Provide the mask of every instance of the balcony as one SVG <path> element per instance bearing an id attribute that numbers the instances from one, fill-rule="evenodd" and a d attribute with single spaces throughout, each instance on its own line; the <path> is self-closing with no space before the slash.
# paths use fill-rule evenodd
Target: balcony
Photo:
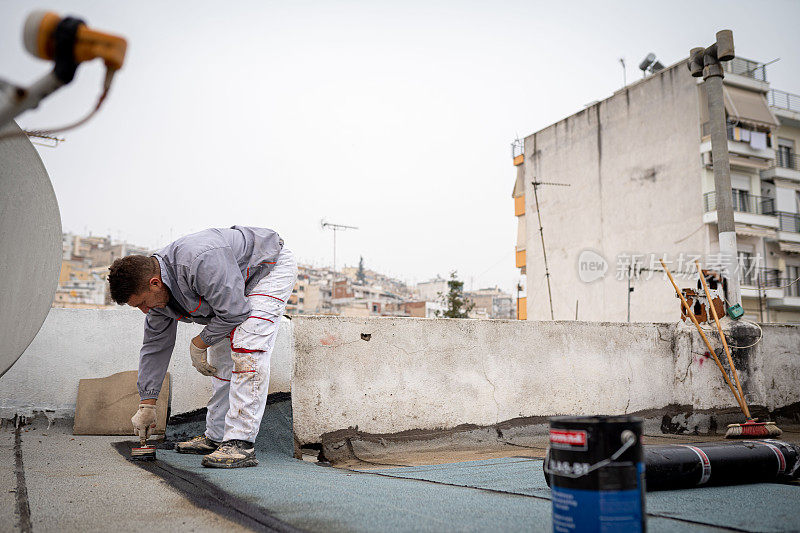
<path id="1" fill-rule="evenodd" d="M 800 298 L 800 282 L 794 282 L 797 280 L 786 278 L 779 278 L 780 286 L 784 287 L 784 291 L 785 297 L 794 298 Z"/>
<path id="2" fill-rule="evenodd" d="M 774 199 L 767 197 L 756 196 L 741 192 L 733 196 L 734 222 L 739 223 L 777 229 L 779 223 L 775 214 L 774 203 Z M 703 199 L 705 213 L 703 217 L 704 223 L 717 223 L 717 210 L 715 192 L 709 192 L 704 194 Z"/>
<path id="3" fill-rule="evenodd" d="M 726 130 L 728 142 L 728 150 L 731 157 L 731 164 L 766 170 L 769 166 L 769 161 L 775 158 L 772 135 L 766 129 L 758 130 L 748 127 L 743 124 L 729 121 L 726 125 Z M 710 122 L 704 122 L 701 127 L 702 141 L 700 147 L 700 153 L 708 153 L 707 164 L 714 165 L 711 157 L 712 147 L 710 137 Z M 765 142 L 760 145 L 754 141 L 753 134 L 766 134 Z"/>
<path id="4" fill-rule="evenodd" d="M 792 180 L 800 182 L 800 158 L 798 154 L 785 151 L 782 148 L 775 152 L 775 158 L 768 169 L 762 170 L 760 174 L 763 179 L 772 179 L 776 178 Z"/>
<path id="5" fill-rule="evenodd" d="M 775 212 L 774 207 L 774 199 L 767 197 L 758 196 L 747 194 L 737 194 L 733 196 L 733 208 L 735 212 L 748 213 L 760 215 L 769 215 L 774 216 Z M 704 211 L 708 212 L 716 210 L 716 203 L 715 192 L 709 192 L 704 194 Z"/>
<path id="6" fill-rule="evenodd" d="M 515 139 L 511 144 L 512 159 L 515 166 L 521 165 L 524 161 L 524 144 L 523 140 L 519 139 Z"/>
<path id="7" fill-rule="evenodd" d="M 778 90 L 772 89 L 767 93 L 767 100 L 774 114 L 779 120 L 781 125 L 800 128 L 800 95 Z"/>
<path id="8" fill-rule="evenodd" d="M 796 243 L 800 244 L 800 215 L 793 213 L 780 211 L 776 211 L 776 215 L 779 223 L 778 230 L 778 235 L 779 241 L 783 241 L 783 243 L 779 243 L 782 249 L 787 248 L 791 249 L 796 246 L 791 244 L 787 245 L 784 243 Z"/>
<path id="9" fill-rule="evenodd" d="M 760 267 L 754 267 L 740 264 L 739 273 L 739 281 L 742 286 L 755 287 L 759 287 L 763 289 L 774 288 L 781 286 L 780 270 Z"/>
<path id="10" fill-rule="evenodd" d="M 800 157 L 798 157 L 798 154 L 792 153 L 788 153 L 783 151 L 779 151 L 776 153 L 775 166 L 782 168 L 791 169 L 791 170 L 800 171 Z"/>
<path id="11" fill-rule="evenodd" d="M 737 57 L 732 60 L 722 63 L 725 72 L 753 79 L 762 82 L 767 82 L 767 79 L 765 65 L 762 63 L 742 58 Z"/>
<path id="12" fill-rule="evenodd" d="M 778 211 L 775 213 L 778 217 L 780 231 L 783 231 L 796 233 L 800 233 L 800 215 L 793 213 Z"/>
<path id="13" fill-rule="evenodd" d="M 770 309 L 797 311 L 800 307 L 800 283 L 795 279 L 783 277 L 775 280 L 773 287 L 762 289 L 762 296 L 765 298 Z"/>
<path id="14" fill-rule="evenodd" d="M 739 279 L 741 286 L 741 293 L 743 297 L 756 298 L 762 297 L 774 301 L 783 300 L 785 295 L 783 286 L 789 282 L 782 280 L 780 270 L 760 267 L 755 267 L 739 264 Z"/>
<path id="15" fill-rule="evenodd" d="M 800 95 L 795 94 L 775 89 L 771 89 L 767 95 L 768 102 L 770 106 L 800 113 Z"/>

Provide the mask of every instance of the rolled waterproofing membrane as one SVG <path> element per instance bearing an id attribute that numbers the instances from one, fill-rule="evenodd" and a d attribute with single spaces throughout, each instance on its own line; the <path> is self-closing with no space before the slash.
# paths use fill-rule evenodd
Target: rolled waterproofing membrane
<path id="1" fill-rule="evenodd" d="M 776 482 L 786 482 L 797 478 L 800 473 L 800 447 L 781 441 L 769 439 L 670 445 L 657 445 L 645 446 L 646 480 L 647 490 L 666 490 L 721 485 Z"/>
<path id="2" fill-rule="evenodd" d="M 0 377 L 4 374 L 18 359 L 36 336 L 50 309 L 58 282 L 62 253 L 60 215 L 56 198 L 49 176 L 35 148 L 13 121 L 0 130 L 0 253 Z M 18 131 L 19 135 L 3 136 Z"/>
<path id="3" fill-rule="evenodd" d="M 646 491 L 683 489 L 699 487 L 755 483 L 788 482 L 800 478 L 800 446 L 774 439 L 756 439 L 750 440 L 662 445 L 644 445 L 645 483 Z M 549 487 L 552 481 L 546 470 L 550 456 L 549 449 L 543 464 L 546 481 Z M 601 468 L 600 477 L 604 477 Z"/>

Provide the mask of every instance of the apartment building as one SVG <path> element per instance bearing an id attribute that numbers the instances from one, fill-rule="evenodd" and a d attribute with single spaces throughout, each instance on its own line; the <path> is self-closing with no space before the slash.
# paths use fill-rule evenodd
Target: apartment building
<path id="1" fill-rule="evenodd" d="M 517 175 L 512 194 L 518 223 L 516 261 L 520 274 L 519 318 L 550 319 L 550 309 L 539 220 L 545 242 L 554 317 L 562 319 L 625 321 L 676 321 L 681 307 L 657 260 L 661 259 L 675 272 L 679 286 L 690 287 L 696 282 L 694 259 L 701 259 L 706 267 L 719 265 L 716 206 L 707 107 L 702 78 L 691 78 L 685 60 L 628 85 L 611 96 L 511 145 Z M 795 150 L 800 142 L 800 97 L 770 88 L 763 63 L 737 58 L 725 64 L 725 102 L 742 294 L 746 318 L 768 322 L 800 322 L 800 294 L 794 281 L 800 274 L 800 170 Z M 533 181 L 537 183 L 539 213 L 536 209 Z"/>
<path id="2" fill-rule="evenodd" d="M 107 289 L 106 277 L 108 267 L 115 259 L 133 254 L 148 255 L 148 249 L 124 243 L 113 243 L 110 237 L 77 235 L 69 233 L 62 233 L 62 263 L 57 290 L 53 302 L 53 307 L 99 307 L 112 305 Z"/>
<path id="3" fill-rule="evenodd" d="M 62 260 L 58 284 L 52 305 L 54 307 L 78 307 L 82 308 L 89 307 L 102 307 L 109 304 L 107 295 L 105 274 L 98 269 L 90 267 L 82 260 Z"/>
<path id="4" fill-rule="evenodd" d="M 447 295 L 448 289 L 447 280 L 439 276 L 432 279 L 417 283 L 414 292 L 415 296 L 422 301 L 440 301 L 443 295 Z"/>
<path id="5" fill-rule="evenodd" d="M 497 287 L 481 289 L 465 292 L 465 298 L 474 304 L 472 309 L 469 314 L 469 318 L 498 319 L 516 319 L 514 300 L 512 296 Z"/>

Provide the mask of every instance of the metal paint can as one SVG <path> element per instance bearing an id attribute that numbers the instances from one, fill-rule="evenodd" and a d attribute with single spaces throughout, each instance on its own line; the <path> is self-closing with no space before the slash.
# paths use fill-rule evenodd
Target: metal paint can
<path id="1" fill-rule="evenodd" d="M 627 416 L 589 416 L 585 417 L 554 417 L 550 419 L 549 448 L 543 466 L 547 482 L 551 489 L 553 532 L 560 533 L 593 531 L 602 532 L 646 532 L 645 495 L 645 466 L 641 441 L 643 421 L 639 418 Z"/>

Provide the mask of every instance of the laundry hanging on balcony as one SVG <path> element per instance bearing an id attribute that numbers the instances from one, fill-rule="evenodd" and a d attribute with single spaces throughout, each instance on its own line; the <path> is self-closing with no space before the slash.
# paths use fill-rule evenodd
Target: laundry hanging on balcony
<path id="1" fill-rule="evenodd" d="M 750 132 L 750 147 L 757 150 L 765 150 L 767 147 L 767 135 L 763 132 L 752 131 L 754 132 Z"/>

